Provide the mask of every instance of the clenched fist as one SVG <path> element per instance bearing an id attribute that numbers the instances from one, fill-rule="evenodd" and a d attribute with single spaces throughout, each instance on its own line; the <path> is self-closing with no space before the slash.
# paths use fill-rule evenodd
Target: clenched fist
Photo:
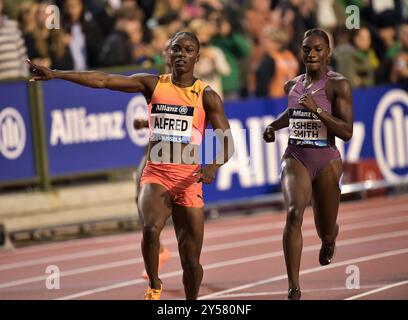
<path id="1" fill-rule="evenodd" d="M 270 125 L 268 125 L 265 130 L 263 135 L 263 139 L 268 143 L 270 142 L 274 142 L 275 140 L 275 132 L 274 128 Z"/>

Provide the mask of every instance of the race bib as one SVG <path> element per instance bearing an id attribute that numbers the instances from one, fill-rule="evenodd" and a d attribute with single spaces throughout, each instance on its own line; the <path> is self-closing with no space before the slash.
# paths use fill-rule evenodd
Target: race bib
<path id="1" fill-rule="evenodd" d="M 327 138 L 327 128 L 319 118 L 312 112 L 306 110 L 298 109 L 289 109 L 289 127 L 290 131 L 289 138 L 289 145 L 308 147 L 328 147 Z"/>
<path id="2" fill-rule="evenodd" d="M 151 111 L 151 128 L 152 132 L 150 140 L 153 141 L 169 141 L 189 144 L 191 140 L 193 119 L 194 111 L 194 107 L 162 104 L 153 104 Z"/>

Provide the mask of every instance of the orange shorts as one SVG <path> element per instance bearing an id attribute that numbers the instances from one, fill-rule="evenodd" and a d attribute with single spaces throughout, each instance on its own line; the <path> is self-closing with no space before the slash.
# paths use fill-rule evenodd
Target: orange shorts
<path id="1" fill-rule="evenodd" d="M 193 176 L 193 173 L 200 169 L 200 165 L 164 163 L 156 164 L 148 160 L 142 174 L 140 184 L 141 188 L 144 184 L 151 183 L 160 184 L 168 190 L 174 204 L 182 206 L 202 208 L 204 206 L 202 188 L 202 183 L 197 183 L 198 177 L 200 176 Z"/>

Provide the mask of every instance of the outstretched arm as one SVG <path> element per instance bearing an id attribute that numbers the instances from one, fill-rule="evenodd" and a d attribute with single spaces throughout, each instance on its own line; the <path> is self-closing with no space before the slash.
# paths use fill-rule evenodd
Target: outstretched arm
<path id="1" fill-rule="evenodd" d="M 222 101 L 218 94 L 210 88 L 208 87 L 204 91 L 203 99 L 206 116 L 211 124 L 219 141 L 220 141 L 222 148 L 218 152 L 212 163 L 202 168 L 201 172 L 201 176 L 198 181 L 208 184 L 214 181 L 217 169 L 228 161 L 232 156 L 234 152 L 234 144 L 230 126 L 225 114 Z"/>
<path id="2" fill-rule="evenodd" d="M 54 79 L 60 79 L 70 81 L 85 86 L 93 88 L 100 88 L 128 92 L 142 92 L 146 96 L 150 96 L 158 80 L 158 77 L 154 75 L 141 73 L 130 76 L 108 74 L 100 71 L 66 71 L 52 70 L 46 67 L 35 64 L 28 60 L 26 61 L 30 66 L 31 70 L 34 74 L 34 77 L 29 81 L 44 81 Z"/>

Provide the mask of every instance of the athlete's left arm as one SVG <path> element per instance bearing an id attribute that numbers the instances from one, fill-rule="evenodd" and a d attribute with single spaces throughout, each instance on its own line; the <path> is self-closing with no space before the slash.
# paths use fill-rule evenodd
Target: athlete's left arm
<path id="1" fill-rule="evenodd" d="M 330 80 L 329 87 L 332 91 L 332 114 L 331 116 L 325 112 L 320 113 L 320 118 L 323 122 L 336 136 L 345 141 L 350 140 L 353 134 L 353 122 L 354 117 L 352 95 L 352 89 L 347 79 L 343 77 Z"/>
<path id="2" fill-rule="evenodd" d="M 332 112 L 331 114 L 325 111 L 317 113 L 318 106 L 315 102 L 310 94 L 302 95 L 299 99 L 299 103 L 304 106 L 309 110 L 315 113 L 331 132 L 336 136 L 345 141 L 347 141 L 351 139 L 353 132 L 353 114 L 352 95 L 351 86 L 345 77 L 337 77 L 329 80 L 326 85 L 326 92 L 332 102 Z"/>
<path id="3" fill-rule="evenodd" d="M 203 97 L 203 102 L 206 116 L 214 131 L 222 147 L 217 153 L 216 157 L 213 161 L 213 163 L 203 167 L 201 170 L 201 176 L 199 180 L 205 183 L 211 183 L 214 181 L 217 169 L 228 161 L 232 156 L 234 152 L 234 144 L 229 124 L 224 111 L 223 103 L 219 95 L 209 87 L 207 87 L 204 92 Z"/>

